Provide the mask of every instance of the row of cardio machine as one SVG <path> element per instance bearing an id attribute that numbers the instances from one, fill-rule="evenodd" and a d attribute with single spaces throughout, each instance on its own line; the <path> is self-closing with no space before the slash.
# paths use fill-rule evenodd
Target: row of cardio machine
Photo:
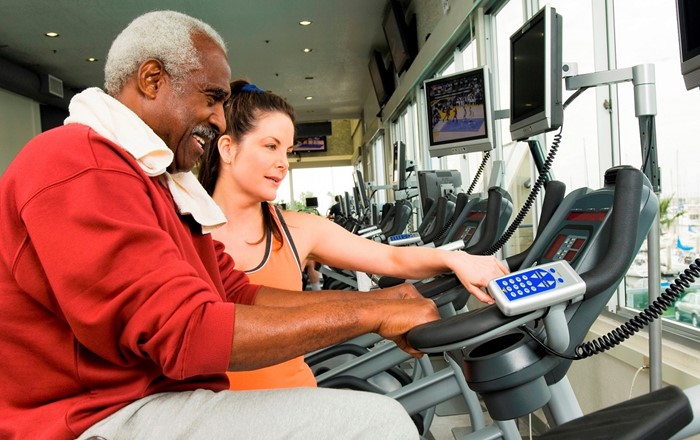
<path id="1" fill-rule="evenodd" d="M 415 328 L 408 335 L 409 344 L 423 352 L 444 357 L 446 367 L 435 371 L 428 355 L 415 361 L 392 343 L 370 334 L 306 356 L 308 364 L 314 369 L 319 386 L 356 389 L 383 393 L 398 400 L 412 417 L 424 438 L 431 438 L 430 429 L 437 405 L 461 395 L 469 412 L 471 425 L 459 438 L 470 439 L 521 439 L 516 420 L 542 408 L 550 428 L 540 439 L 598 438 L 625 439 L 683 438 L 700 432 L 700 417 L 693 417 L 694 402 L 700 403 L 700 390 L 668 387 L 630 401 L 584 416 L 566 375 L 571 363 L 609 350 L 661 314 L 657 301 L 630 323 L 593 342 L 582 341 L 617 288 L 649 232 L 658 209 L 658 201 L 645 174 L 633 167 L 621 166 L 607 170 L 602 189 L 579 188 L 564 197 L 564 185 L 554 180 L 546 183 L 544 201 L 535 239 L 523 253 L 506 258 L 511 274 L 491 282 L 489 288 L 497 303 L 466 310 L 468 294 L 452 274 L 414 282 L 419 291 L 439 304 L 442 318 Z M 451 235 L 470 200 L 458 196 L 451 214 L 437 215 L 421 240 L 424 244 L 432 236 L 436 243 L 478 254 L 490 252 L 502 231 L 501 216 L 509 218 L 513 208 L 501 210 L 508 195 L 496 189 L 473 206 L 483 203 L 482 231 L 468 238 L 464 233 Z M 681 291 L 700 274 L 700 258 L 674 283 Z M 486 233 L 487 224 L 496 231 Z M 490 420 L 485 417 L 482 401 Z"/>
<path id="2" fill-rule="evenodd" d="M 435 196 L 422 196 L 422 219 L 414 232 L 405 232 L 413 216 L 413 207 L 410 201 L 406 199 L 384 204 L 380 212 L 373 215 L 342 215 L 334 220 L 350 231 L 365 238 L 395 246 L 423 246 L 438 247 L 449 250 L 464 250 L 473 254 L 484 254 L 503 233 L 511 217 L 513 210 L 512 197 L 500 186 L 493 186 L 484 194 L 480 193 L 474 194 L 462 192 L 460 186 L 444 185 L 440 189 L 440 182 L 434 177 L 446 172 L 448 180 L 461 182 L 458 170 L 424 172 L 433 179 L 439 195 Z M 324 289 L 352 289 L 363 288 L 356 281 L 365 274 L 334 268 L 322 267 L 321 271 L 324 275 Z M 371 276 L 370 287 L 387 287 L 402 280 L 385 277 Z M 356 171 L 359 181 L 362 181 L 361 171 Z"/>

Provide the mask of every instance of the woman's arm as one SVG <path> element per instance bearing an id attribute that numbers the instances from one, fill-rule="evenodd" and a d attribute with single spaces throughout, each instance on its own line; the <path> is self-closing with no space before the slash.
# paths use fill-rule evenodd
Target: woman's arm
<path id="1" fill-rule="evenodd" d="M 434 248 L 413 246 L 403 247 L 395 247 L 360 237 L 325 219 L 316 216 L 293 212 L 285 212 L 285 218 L 301 258 L 310 258 L 331 266 L 376 274 L 412 279 L 422 279 L 448 272 L 454 272 L 470 293 L 482 301 L 491 303 L 492 299 L 480 289 L 485 287 L 491 279 L 509 273 L 504 265 L 493 256 L 474 256 L 461 251 L 446 251 Z"/>

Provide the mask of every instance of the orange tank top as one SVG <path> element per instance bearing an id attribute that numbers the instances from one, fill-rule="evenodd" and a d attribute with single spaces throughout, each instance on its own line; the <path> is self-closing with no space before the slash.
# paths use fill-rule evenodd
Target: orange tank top
<path id="1" fill-rule="evenodd" d="M 302 287 L 302 267 L 295 247 L 287 227 L 281 215 L 272 204 L 267 205 L 283 237 L 282 245 L 271 232 L 267 231 L 265 254 L 260 264 L 256 267 L 247 271 L 251 283 L 265 285 L 271 287 L 283 289 L 301 291 Z M 304 361 L 303 357 L 298 357 L 285 362 L 256 370 L 236 372 L 227 372 L 230 382 L 230 390 L 252 390 L 277 388 L 316 387 L 316 380 L 311 370 Z"/>

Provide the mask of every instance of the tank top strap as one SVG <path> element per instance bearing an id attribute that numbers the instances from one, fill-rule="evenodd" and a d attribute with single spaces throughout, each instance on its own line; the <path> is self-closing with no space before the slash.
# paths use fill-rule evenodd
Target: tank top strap
<path id="1" fill-rule="evenodd" d="M 302 265 L 294 242 L 282 214 L 278 208 L 272 204 L 268 203 L 270 210 L 285 238 L 289 244 L 292 251 L 298 267 L 300 272 L 303 272 Z"/>

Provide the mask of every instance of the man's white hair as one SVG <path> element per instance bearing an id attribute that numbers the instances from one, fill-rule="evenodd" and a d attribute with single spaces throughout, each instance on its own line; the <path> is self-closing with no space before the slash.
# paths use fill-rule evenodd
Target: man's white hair
<path id="1" fill-rule="evenodd" d="M 191 71 L 200 67 L 200 61 L 192 39 L 192 35 L 203 34 L 209 37 L 226 52 L 225 43 L 219 34 L 209 25 L 200 20 L 175 11 L 153 11 L 142 15 L 133 20 L 114 40 L 108 54 L 105 66 L 105 91 L 113 96 L 119 93 L 127 80 L 146 59 L 153 58 L 160 60 L 175 83 L 184 78 Z"/>

